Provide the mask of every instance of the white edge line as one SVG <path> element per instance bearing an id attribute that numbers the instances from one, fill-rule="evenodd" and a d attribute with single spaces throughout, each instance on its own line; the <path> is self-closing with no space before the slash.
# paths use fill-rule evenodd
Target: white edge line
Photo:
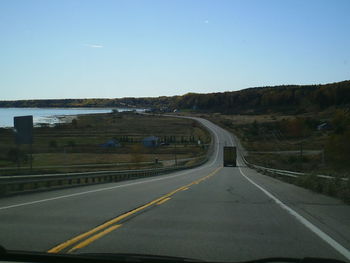
<path id="1" fill-rule="evenodd" d="M 219 155 L 219 141 L 217 133 L 213 130 L 212 131 L 215 136 L 217 141 L 217 145 L 216 150 L 217 151 L 216 156 L 212 163 L 209 165 L 205 165 L 198 168 L 192 169 L 182 173 L 168 176 L 163 176 L 165 177 L 151 179 L 144 181 L 136 182 L 109 187 L 77 193 L 65 195 L 55 197 L 44 199 L 28 202 L 17 204 L 1 207 L 0 206 L 0 210 L 2 210 L 19 207 L 29 205 L 56 200 L 61 199 L 77 196 L 93 193 L 103 191 L 130 186 L 140 184 L 146 183 L 163 180 L 180 176 L 199 170 L 209 167 L 213 166 L 217 160 Z"/>
<path id="2" fill-rule="evenodd" d="M 240 172 L 244 178 L 259 189 L 270 198 L 283 209 L 287 211 L 290 215 L 294 216 L 298 221 L 310 230 L 333 248 L 347 259 L 350 260 L 350 251 L 336 241 L 320 229 L 305 218 L 299 214 L 294 210 L 285 204 L 272 194 L 256 183 L 246 175 L 243 173 L 240 167 L 238 167 Z M 229 137 L 230 139 L 233 146 L 232 136 Z"/>

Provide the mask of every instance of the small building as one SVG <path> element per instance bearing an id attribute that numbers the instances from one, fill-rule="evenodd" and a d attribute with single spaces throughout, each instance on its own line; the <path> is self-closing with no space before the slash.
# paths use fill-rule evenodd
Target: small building
<path id="1" fill-rule="evenodd" d="M 326 122 L 324 123 L 323 123 L 317 126 L 317 130 L 321 131 L 324 130 L 328 130 L 332 129 L 332 128 L 331 124 L 330 124 Z"/>
<path id="2" fill-rule="evenodd" d="M 119 142 L 117 140 L 113 139 L 109 140 L 106 143 L 100 144 L 101 147 L 106 148 L 110 148 L 119 147 L 121 146 Z"/>
<path id="3" fill-rule="evenodd" d="M 146 147 L 157 147 L 159 144 L 159 138 L 155 136 L 149 136 L 151 137 L 147 137 L 142 140 L 143 145 Z"/>

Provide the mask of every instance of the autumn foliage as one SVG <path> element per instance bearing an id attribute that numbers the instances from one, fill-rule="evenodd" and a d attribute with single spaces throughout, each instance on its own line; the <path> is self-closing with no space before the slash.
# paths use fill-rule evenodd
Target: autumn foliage
<path id="1" fill-rule="evenodd" d="M 182 96 L 175 96 L 169 97 L 163 96 L 159 97 L 129 98 L 101 99 L 71 99 L 37 100 L 0 101 L 0 107 L 109 107 L 133 107 L 153 109 L 161 111 L 171 111 L 175 109 L 185 109 L 208 112 L 235 113 L 235 114 L 283 112 L 293 114 L 297 114 L 306 112 L 323 110 L 331 106 L 350 105 L 350 81 L 344 81 L 323 85 L 304 85 L 300 86 L 292 85 L 288 85 L 269 87 L 250 88 L 238 91 L 205 94 L 189 93 Z"/>

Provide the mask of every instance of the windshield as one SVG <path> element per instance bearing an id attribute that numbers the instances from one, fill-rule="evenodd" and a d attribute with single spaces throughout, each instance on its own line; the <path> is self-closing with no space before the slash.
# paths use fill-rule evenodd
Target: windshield
<path id="1" fill-rule="evenodd" d="M 113 1 L 49 0 L 1 0 L 0 5 L 0 245 L 6 249 L 54 254 L 117 253 L 157 255 L 213 261 L 240 261 L 276 257 L 302 258 L 313 257 L 350 261 L 350 48 L 350 2 L 346 0 L 329 1 L 189 0 L 156 1 L 150 0 Z"/>

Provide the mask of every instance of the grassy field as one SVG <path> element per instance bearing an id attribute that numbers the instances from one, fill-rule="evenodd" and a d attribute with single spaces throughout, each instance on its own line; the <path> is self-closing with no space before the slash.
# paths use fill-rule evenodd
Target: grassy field
<path id="1" fill-rule="evenodd" d="M 216 113 L 211 114 L 199 113 L 184 113 L 184 115 L 190 114 L 205 118 L 213 122 L 237 135 L 248 154 L 247 159 L 252 163 L 274 168 L 318 174 L 328 174 L 334 176 L 345 177 L 349 177 L 350 165 L 349 161 L 350 155 L 350 111 L 342 109 L 330 108 L 324 111 L 294 115 L 285 115 L 276 113 L 255 115 L 227 115 Z M 330 127 L 319 131 L 318 126 L 326 122 Z"/>
<path id="2" fill-rule="evenodd" d="M 60 124 L 53 127 L 34 127 L 34 142 L 32 146 L 33 158 L 33 167 L 37 170 L 41 167 L 55 166 L 55 172 L 62 170 L 59 166 L 64 166 L 94 164 L 111 164 L 134 163 L 127 166 L 131 168 L 140 167 L 139 163 L 167 160 L 189 158 L 203 155 L 206 151 L 206 145 L 210 143 L 210 136 L 206 129 L 193 120 L 159 116 L 143 115 L 130 112 L 117 113 L 84 115 L 79 116 L 70 123 Z M 25 172 L 24 167 L 29 167 L 30 151 L 29 145 L 16 146 L 14 142 L 14 135 L 12 129 L 0 129 L 0 174 L 8 174 L 8 167 L 12 172 L 18 164 L 19 159 L 20 171 Z M 155 147 L 144 147 L 141 140 L 149 136 L 157 136 L 160 142 L 167 142 L 167 145 Z M 120 147 L 104 147 L 100 146 L 110 140 L 115 140 L 120 143 Z M 77 169 L 65 167 L 64 172 Z M 89 170 L 86 166 L 83 170 Z M 201 142 L 199 146 L 198 139 Z"/>

